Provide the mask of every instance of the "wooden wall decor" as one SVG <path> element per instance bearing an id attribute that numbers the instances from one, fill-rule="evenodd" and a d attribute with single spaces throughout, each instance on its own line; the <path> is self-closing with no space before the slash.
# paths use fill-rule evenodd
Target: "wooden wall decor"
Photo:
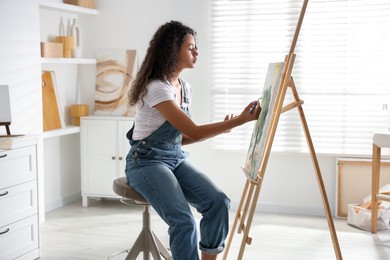
<path id="1" fill-rule="evenodd" d="M 42 71 L 42 86 L 43 120 L 43 130 L 45 131 L 57 129 L 62 128 L 64 124 L 61 114 L 60 115 L 59 103 L 57 99 L 57 92 L 55 80 L 55 73 L 51 71 Z"/>

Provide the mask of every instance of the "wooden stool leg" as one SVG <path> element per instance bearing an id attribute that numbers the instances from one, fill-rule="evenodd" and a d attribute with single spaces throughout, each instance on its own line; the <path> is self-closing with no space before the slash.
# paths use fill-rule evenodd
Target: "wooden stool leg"
<path id="1" fill-rule="evenodd" d="M 378 202 L 377 195 L 379 191 L 380 173 L 381 148 L 374 144 L 373 145 L 372 166 L 372 202 L 371 223 L 371 232 L 376 234 L 377 230 L 378 208 Z"/>
<path id="2" fill-rule="evenodd" d="M 168 250 L 163 244 L 160 240 L 154 233 L 152 230 L 151 233 L 158 248 L 159 252 L 164 258 L 165 259 L 172 259 L 172 257 L 169 252 Z"/>
<path id="3" fill-rule="evenodd" d="M 150 260 L 150 254 L 152 255 L 154 260 L 161 260 L 161 255 L 167 260 L 172 258 L 170 254 L 163 244 L 154 233 L 150 228 L 150 209 L 149 205 L 145 205 L 143 215 L 143 227 L 136 241 L 130 250 L 125 260 L 135 260 L 142 251 L 143 253 L 143 260 Z"/>
<path id="4" fill-rule="evenodd" d="M 144 230 L 142 230 L 139 235 L 137 239 L 133 245 L 125 260 L 135 260 L 142 251 L 145 251 L 145 245 L 146 234 Z M 148 254 L 149 252 L 146 251 Z"/>

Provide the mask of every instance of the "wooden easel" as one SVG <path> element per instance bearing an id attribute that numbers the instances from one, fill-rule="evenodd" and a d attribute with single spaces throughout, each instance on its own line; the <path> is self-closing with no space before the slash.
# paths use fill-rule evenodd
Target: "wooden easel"
<path id="1" fill-rule="evenodd" d="M 292 109 L 297 108 L 309 148 L 313 165 L 316 173 L 317 180 L 321 194 L 323 203 L 336 257 L 336 259 L 341 260 L 342 256 L 330 209 L 328 200 L 319 165 L 308 127 L 302 107 L 303 102 L 299 97 L 294 81 L 291 75 L 295 58 L 294 52 L 299 33 L 308 2 L 308 0 L 304 0 L 296 29 L 290 50 L 285 60 L 285 65 L 279 90 L 277 94 L 275 105 L 271 120 L 268 134 L 263 149 L 263 155 L 260 161 L 260 168 L 255 179 L 248 178 L 246 182 L 236 215 L 228 240 L 223 259 L 226 260 L 231 246 L 234 234 L 236 229 L 238 234 L 243 233 L 240 250 L 237 259 L 242 260 L 246 244 L 251 244 L 252 240 L 249 233 L 257 204 L 264 176 L 273 141 L 278 123 L 281 114 Z M 285 96 L 288 88 L 290 88 L 294 97 L 294 101 L 287 105 L 283 106 Z"/>

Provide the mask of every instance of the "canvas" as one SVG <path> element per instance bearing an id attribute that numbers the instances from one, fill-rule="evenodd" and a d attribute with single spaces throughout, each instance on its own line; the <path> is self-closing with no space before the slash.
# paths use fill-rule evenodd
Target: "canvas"
<path id="1" fill-rule="evenodd" d="M 264 145 L 269 132 L 270 121 L 273 112 L 277 94 L 279 89 L 281 79 L 284 66 L 283 62 L 278 63 L 270 63 L 268 69 L 261 100 L 261 105 L 262 109 L 254 127 L 247 155 L 245 164 L 243 169 L 246 175 L 254 181 L 257 177 L 257 173 L 259 169 L 261 159 L 263 155 L 264 149 Z"/>
<path id="2" fill-rule="evenodd" d="M 10 96 L 9 91 L 9 86 L 7 85 L 0 85 L 0 123 L 10 123 L 12 122 L 11 115 Z"/>
<path id="3" fill-rule="evenodd" d="M 96 84 L 94 114 L 107 115 L 130 116 L 135 116 L 135 107 L 128 107 L 128 100 L 127 95 L 132 83 L 135 79 L 137 66 L 136 63 L 137 59 L 136 50 L 102 50 L 97 52 L 97 61 Z"/>

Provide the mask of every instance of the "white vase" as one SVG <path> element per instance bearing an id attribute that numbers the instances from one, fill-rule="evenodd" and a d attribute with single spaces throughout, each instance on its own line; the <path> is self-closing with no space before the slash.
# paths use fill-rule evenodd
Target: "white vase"
<path id="1" fill-rule="evenodd" d="M 57 35 L 61 36 L 65 36 L 65 29 L 63 19 L 61 16 L 59 28 L 59 34 Z"/>
<path id="2" fill-rule="evenodd" d="M 68 19 L 67 23 L 66 32 L 66 36 L 72 36 L 72 27 L 70 23 L 70 19 Z"/>
<path id="3" fill-rule="evenodd" d="M 74 47 L 72 51 L 72 57 L 75 58 L 81 58 L 82 56 L 82 48 L 81 35 L 81 31 L 79 26 L 77 23 L 77 19 L 75 18 L 74 17 L 73 22 L 71 28 L 71 36 L 73 36 L 75 41 Z"/>

